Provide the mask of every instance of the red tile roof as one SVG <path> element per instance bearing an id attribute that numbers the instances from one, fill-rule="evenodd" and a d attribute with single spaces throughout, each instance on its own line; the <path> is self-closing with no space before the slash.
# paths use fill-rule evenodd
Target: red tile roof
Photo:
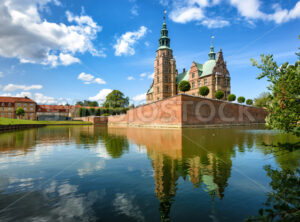
<path id="1" fill-rule="evenodd" d="M 37 112 L 58 112 L 62 113 L 63 112 L 67 112 L 65 113 L 69 112 L 70 109 L 72 109 L 72 106 L 56 105 L 38 105 L 37 108 Z"/>
<path id="2" fill-rule="evenodd" d="M 0 96 L 0 103 L 14 103 L 18 102 L 29 103 L 37 103 L 31 99 L 27 97 L 6 97 Z"/>

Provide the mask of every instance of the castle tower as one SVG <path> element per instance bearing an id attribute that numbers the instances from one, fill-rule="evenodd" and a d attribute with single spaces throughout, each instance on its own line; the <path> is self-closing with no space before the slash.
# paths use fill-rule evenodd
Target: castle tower
<path id="1" fill-rule="evenodd" d="M 176 95 L 176 62 L 173 56 L 173 52 L 170 46 L 170 39 L 168 36 L 168 31 L 165 19 L 165 15 L 164 17 L 163 25 L 161 31 L 161 36 L 159 40 L 159 46 L 156 52 L 156 58 L 154 64 L 154 79 L 152 87 L 153 87 L 152 99 L 150 101 L 147 96 L 147 102 L 151 102 L 163 99 L 171 96 Z"/>

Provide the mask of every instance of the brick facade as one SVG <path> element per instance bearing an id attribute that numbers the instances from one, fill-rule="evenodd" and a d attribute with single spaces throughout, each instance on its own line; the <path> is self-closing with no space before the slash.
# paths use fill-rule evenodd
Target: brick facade
<path id="1" fill-rule="evenodd" d="M 212 125 L 245 125 L 257 123 L 265 123 L 265 119 L 268 113 L 263 109 L 251 106 L 243 105 L 220 100 L 198 97 L 200 96 L 193 96 L 181 94 L 132 109 L 123 115 L 113 116 L 108 116 L 108 126 L 127 126 L 150 127 L 176 127 L 194 127 Z"/>
<path id="2" fill-rule="evenodd" d="M 187 72 L 184 68 L 182 73 L 178 74 L 176 67 L 176 62 L 173 56 L 173 52 L 169 44 L 170 39 L 167 37 L 168 33 L 165 22 L 161 31 L 162 35 L 159 41 L 160 43 L 158 50 L 156 52 L 156 57 L 154 63 L 154 78 L 149 90 L 147 92 L 146 97 L 147 103 L 153 102 L 173 96 L 182 93 L 178 88 L 179 83 L 184 80 L 190 82 L 191 89 L 184 93 L 196 96 L 199 94 L 199 88 L 206 85 L 209 89 L 209 93 L 205 98 L 215 98 L 215 92 L 219 90 L 223 91 L 225 100 L 230 93 L 230 75 L 223 57 L 223 53 L 221 49 L 217 54 L 217 59 L 213 46 L 210 47 L 210 51 L 208 55 L 209 59 L 203 64 L 193 62 L 189 70 Z M 166 38 L 168 41 L 168 45 L 162 45 L 162 44 Z"/>
<path id="3" fill-rule="evenodd" d="M 7 118 L 12 118 L 16 119 L 16 118 L 28 120 L 36 120 L 36 102 L 26 97 L 0 97 L 0 117 Z M 25 112 L 25 114 L 26 115 L 17 117 L 16 113 L 16 109 L 20 107 L 23 108 Z"/>

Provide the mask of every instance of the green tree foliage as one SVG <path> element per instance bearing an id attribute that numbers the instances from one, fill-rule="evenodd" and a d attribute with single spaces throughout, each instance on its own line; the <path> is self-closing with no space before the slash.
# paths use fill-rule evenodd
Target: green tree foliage
<path id="1" fill-rule="evenodd" d="M 267 92 L 262 92 L 264 93 L 261 93 L 258 97 L 254 99 L 254 106 L 262 108 L 264 107 L 268 107 L 267 106 L 272 99 L 272 98 L 271 94 Z"/>
<path id="2" fill-rule="evenodd" d="M 199 88 L 199 95 L 203 96 L 207 96 L 209 93 L 209 88 L 207 86 L 203 86 Z"/>
<path id="3" fill-rule="evenodd" d="M 245 97 L 241 96 L 237 98 L 237 101 L 240 103 L 244 103 L 245 101 Z"/>
<path id="4" fill-rule="evenodd" d="M 189 91 L 191 87 L 190 83 L 188 81 L 184 80 L 180 82 L 178 86 L 179 90 L 183 92 Z"/>
<path id="5" fill-rule="evenodd" d="M 98 107 L 99 105 L 97 101 L 93 101 L 85 100 L 83 101 L 79 101 L 75 104 L 78 105 L 92 107 Z"/>
<path id="6" fill-rule="evenodd" d="M 106 100 L 103 104 L 104 107 L 109 108 L 115 108 L 124 107 L 128 107 L 129 103 L 129 98 L 124 96 L 124 95 L 121 91 L 117 90 L 113 90 L 112 92 L 107 95 Z"/>
<path id="7" fill-rule="evenodd" d="M 126 107 L 122 108 L 123 107 L 115 108 L 109 108 L 101 107 L 97 109 L 93 108 L 80 108 L 79 111 L 79 115 L 80 117 L 93 116 L 107 116 L 114 115 L 125 114 L 129 108 Z"/>
<path id="8" fill-rule="evenodd" d="M 300 65 L 300 60 L 296 61 L 294 65 L 290 64 L 286 62 L 280 66 L 278 66 L 272 55 L 261 55 L 261 65 L 256 60 L 252 59 L 252 65 L 257 67 L 262 72 L 258 75 L 257 79 L 267 78 L 267 81 L 271 83 L 268 87 L 271 93 L 271 100 L 267 105 L 268 115 L 266 119 L 267 125 L 274 129 L 278 129 L 287 132 L 292 132 L 298 136 L 300 136 L 299 124 L 300 120 Z"/>
<path id="9" fill-rule="evenodd" d="M 252 105 L 253 104 L 253 100 L 251 99 L 247 99 L 246 102 L 247 105 Z"/>
<path id="10" fill-rule="evenodd" d="M 15 112 L 16 112 L 16 114 L 18 117 L 26 115 L 25 114 L 25 110 L 23 108 L 19 107 L 18 107 Z"/>
<path id="11" fill-rule="evenodd" d="M 273 221 L 299 221 L 300 215 L 300 198 L 299 200 L 300 192 L 300 169 L 293 170 L 287 169 L 279 171 L 271 168 L 270 165 L 264 166 L 264 168 L 271 179 L 270 185 L 274 191 L 267 193 L 267 200 L 265 204 L 265 208 L 259 209 L 259 216 L 252 216 L 247 219 L 247 221 L 264 221 L 268 222 Z"/>
<path id="12" fill-rule="evenodd" d="M 224 92 L 220 90 L 219 90 L 215 92 L 215 98 L 220 99 L 222 99 L 224 96 Z"/>
<path id="13" fill-rule="evenodd" d="M 236 96 L 234 94 L 230 94 L 227 96 L 227 100 L 230 101 L 235 101 L 236 100 Z"/>

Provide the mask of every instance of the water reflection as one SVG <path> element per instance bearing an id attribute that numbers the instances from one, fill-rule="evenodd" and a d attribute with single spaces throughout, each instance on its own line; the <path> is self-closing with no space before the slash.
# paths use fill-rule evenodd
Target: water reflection
<path id="1" fill-rule="evenodd" d="M 296 137 L 258 128 L 191 129 L 180 129 L 168 130 L 162 129 L 110 128 L 87 126 L 68 127 L 55 126 L 0 134 L 0 158 L 1 168 L 6 170 L 12 175 L 0 173 L 0 210 L 20 197 L 31 192 L 32 206 L 26 206 L 26 198 L 0 216 L 3 221 L 24 218 L 40 220 L 50 220 L 55 219 L 63 221 L 82 220 L 96 220 L 100 217 L 105 219 L 126 220 L 132 219 L 138 221 L 153 220 L 151 215 L 159 211 L 160 221 L 169 221 L 173 219 L 171 214 L 178 192 L 182 192 L 179 188 L 179 183 L 191 184 L 194 189 L 204 191 L 211 201 L 210 209 L 213 213 L 215 200 L 221 201 L 226 198 L 229 180 L 232 176 L 234 165 L 233 160 L 239 159 L 242 154 L 259 153 L 267 158 L 274 156 L 276 164 L 282 168 L 299 168 L 300 152 L 287 152 L 280 150 L 272 151 L 262 144 L 293 142 L 297 141 Z M 129 171 L 124 171 L 124 165 L 115 165 L 107 160 L 123 160 L 125 155 L 132 156 L 134 161 L 134 146 L 146 153 L 141 167 L 150 161 L 153 170 L 154 192 L 159 202 L 158 207 L 147 214 L 148 208 L 137 204 L 137 193 L 130 193 L 130 188 L 125 186 L 130 182 L 136 185 L 142 194 L 151 185 L 150 181 L 145 188 L 144 178 L 136 174 L 133 180 Z M 81 165 L 75 169 L 77 176 L 67 171 L 61 172 L 61 178 L 49 180 L 44 187 L 36 185 L 44 183 L 52 167 L 63 167 L 68 158 L 79 159 L 88 152 L 88 157 L 82 161 Z M 26 157 L 34 167 L 27 178 L 20 178 L 18 166 L 28 167 L 29 162 L 25 161 Z M 55 159 L 45 167 L 40 156 Z M 96 206 L 100 201 L 108 213 L 100 212 Z M 23 213 L 18 213 L 24 204 L 28 210 Z M 115 187 L 111 195 L 106 194 L 109 187 Z M 116 183 L 123 184 L 125 190 L 121 191 Z M 98 184 L 103 188 L 95 187 L 91 184 Z M 105 196 L 107 203 L 100 200 Z M 56 155 L 58 151 L 64 155 Z M 12 165 L 13 161 L 20 165 Z M 247 211 L 243 217 L 247 217 Z M 228 211 L 227 217 L 231 215 Z M 103 170 L 103 174 L 98 173 Z"/>

